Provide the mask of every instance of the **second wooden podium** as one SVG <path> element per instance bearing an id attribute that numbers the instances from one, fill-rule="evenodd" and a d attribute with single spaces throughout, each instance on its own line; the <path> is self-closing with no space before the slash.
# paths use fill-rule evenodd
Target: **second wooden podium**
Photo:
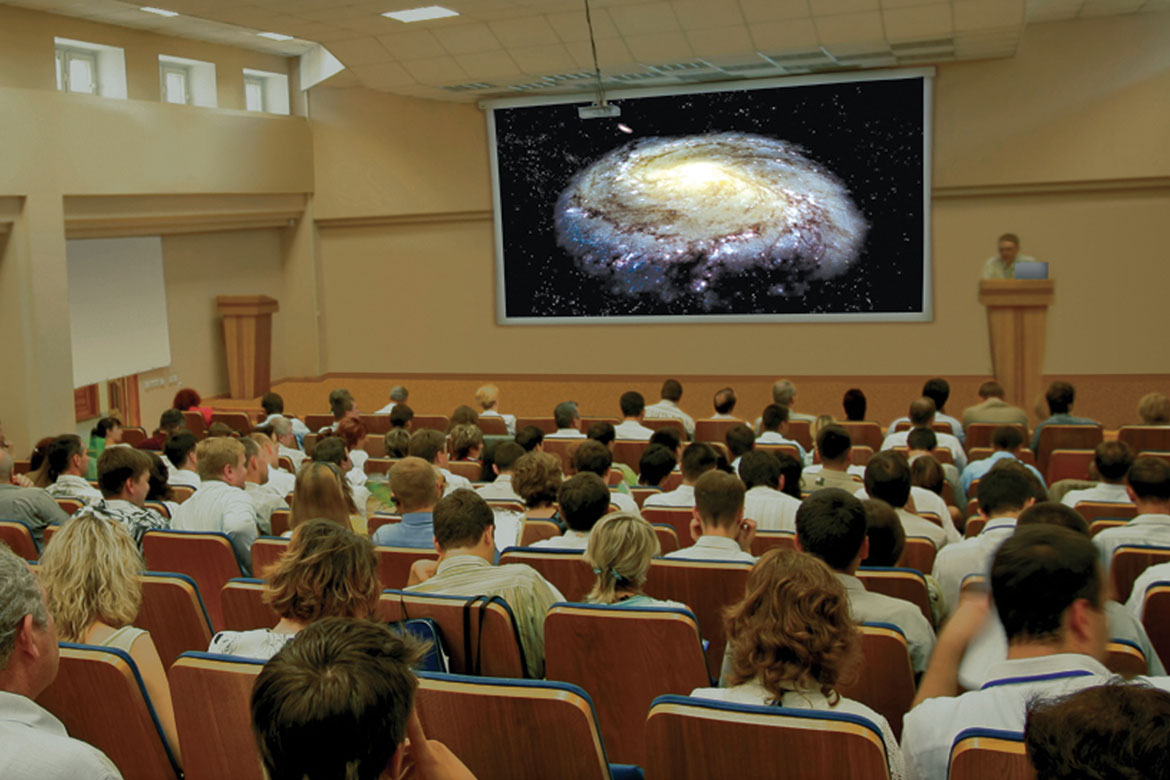
<path id="1" fill-rule="evenodd" d="M 1029 411 L 1042 391 L 1042 379 L 1046 342 L 1046 315 L 1053 298 L 1054 282 L 1050 280 L 984 280 L 980 282 L 979 299 L 987 308 L 991 353 L 995 378 L 1005 387 L 1007 401 Z"/>

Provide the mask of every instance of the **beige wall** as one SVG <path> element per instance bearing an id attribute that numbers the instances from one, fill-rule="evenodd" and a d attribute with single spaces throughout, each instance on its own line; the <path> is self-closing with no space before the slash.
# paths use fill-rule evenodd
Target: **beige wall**
<path id="1" fill-rule="evenodd" d="M 362 226 L 324 227 L 320 234 L 325 328 L 322 341 L 327 372 L 579 372 L 590 366 L 611 373 L 789 374 L 793 375 L 984 374 L 991 370 L 984 313 L 975 293 L 981 267 L 1000 231 L 1020 232 L 1026 251 L 1051 262 L 1058 298 L 1051 311 L 1047 373 L 1146 373 L 1170 368 L 1152 365 L 1147 342 L 1121 334 L 1167 330 L 1170 314 L 1159 302 L 1164 285 L 1141 284 L 1141 279 L 1166 278 L 1159 257 L 1159 227 L 1170 207 L 1170 48 L 1170 14 L 1147 14 L 1030 26 L 1015 59 L 941 65 L 935 85 L 933 269 L 933 323 L 532 327 L 495 325 L 493 226 L 487 216 L 465 212 L 488 209 L 486 134 L 482 113 L 468 106 L 443 106 L 361 90 L 320 90 L 313 95 L 314 150 L 320 218 L 384 216 Z M 382 347 L 352 336 L 357 332 L 383 332 Z M 1084 315 L 1090 309 L 1109 310 L 1108 326 Z"/>

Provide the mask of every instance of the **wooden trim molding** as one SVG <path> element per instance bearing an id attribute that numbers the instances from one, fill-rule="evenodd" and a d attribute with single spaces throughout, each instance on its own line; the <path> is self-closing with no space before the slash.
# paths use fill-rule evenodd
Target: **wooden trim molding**
<path id="1" fill-rule="evenodd" d="M 66 196 L 64 202 L 66 237 L 70 239 L 180 234 L 287 227 L 302 217 L 307 203 L 307 195 L 303 193 L 275 194 L 160 195 Z"/>
<path id="2" fill-rule="evenodd" d="M 1005 184 L 944 187 L 934 187 L 931 194 L 933 199 L 979 197 L 1025 196 L 1043 194 L 1059 194 L 1090 193 L 1170 189 L 1170 177 L 1144 177 L 1123 179 Z"/>
<path id="3" fill-rule="evenodd" d="M 97 384 L 94 384 L 74 389 L 75 420 L 79 421 L 91 419 L 101 416 L 99 393 Z"/>
<path id="4" fill-rule="evenodd" d="M 314 221 L 318 228 L 344 228 L 405 225 L 481 221 L 490 221 L 493 217 L 493 212 L 489 210 L 381 215 L 354 217 L 319 218 Z"/>

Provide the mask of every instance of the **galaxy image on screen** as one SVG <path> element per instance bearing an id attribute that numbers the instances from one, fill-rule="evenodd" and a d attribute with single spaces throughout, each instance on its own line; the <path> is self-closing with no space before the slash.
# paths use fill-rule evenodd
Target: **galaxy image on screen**
<path id="1" fill-rule="evenodd" d="M 723 315 L 921 315 L 924 311 L 924 79 L 918 76 L 610 99 L 621 108 L 621 117 L 581 120 L 575 103 L 493 108 L 495 155 L 501 233 L 505 318 L 713 317 Z"/>

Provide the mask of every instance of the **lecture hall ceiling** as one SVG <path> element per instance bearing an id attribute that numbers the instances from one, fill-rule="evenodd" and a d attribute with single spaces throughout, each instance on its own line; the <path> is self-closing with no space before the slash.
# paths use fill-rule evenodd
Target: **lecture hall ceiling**
<path id="1" fill-rule="evenodd" d="M 9 0 L 7 4 L 291 56 L 299 55 L 320 42 L 348 68 L 321 86 L 363 85 L 388 92 L 427 98 L 468 101 L 490 96 L 576 92 L 591 88 L 592 59 L 582 0 L 145 0 L 182 15 L 171 19 L 139 11 L 138 4 L 107 0 Z M 1170 0 L 650 0 L 591 0 L 598 55 L 608 88 L 655 86 L 830 71 L 1014 56 L 1025 24 L 1120 14 L 1170 11 Z M 460 13 L 457 17 L 405 24 L 380 14 L 437 2 Z M 257 37 L 257 31 L 293 35 L 293 40 L 279 42 Z"/>

